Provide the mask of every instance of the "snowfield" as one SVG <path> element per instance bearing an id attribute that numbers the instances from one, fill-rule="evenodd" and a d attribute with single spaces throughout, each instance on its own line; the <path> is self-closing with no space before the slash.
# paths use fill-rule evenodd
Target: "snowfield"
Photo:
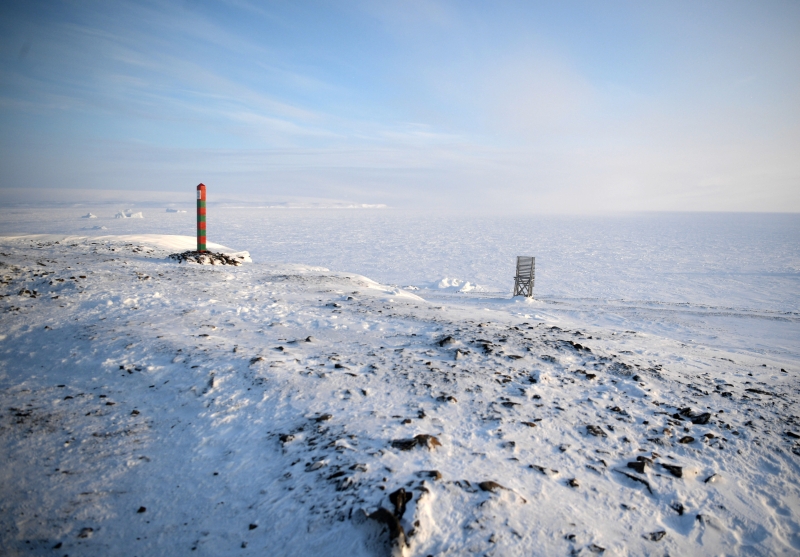
<path id="1" fill-rule="evenodd" d="M 142 235 L 92 237 L 43 235 L 0 238 L 0 452 L 0 553 L 7 555 L 543 555 L 779 555 L 800 553 L 800 387 L 795 347 L 776 355 L 737 351 L 635 331 L 584 325 L 575 300 L 568 313 L 555 314 L 546 303 L 487 293 L 464 299 L 465 281 L 449 279 L 438 285 L 442 293 L 380 284 L 360 275 L 304 265 L 253 263 L 238 266 L 177 264 L 167 255 L 194 247 L 194 237 Z M 245 256 L 242 252 L 209 243 L 209 250 Z"/>

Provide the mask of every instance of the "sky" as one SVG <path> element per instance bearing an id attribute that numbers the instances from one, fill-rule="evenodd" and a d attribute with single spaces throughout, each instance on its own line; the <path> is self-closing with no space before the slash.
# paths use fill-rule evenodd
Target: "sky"
<path id="1" fill-rule="evenodd" d="M 584 2 L 387 1 L 268 2 L 187 0 L 179 2 L 37 1 L 3 2 L 0 8 L 0 188 L 36 192 L 43 188 L 169 192 L 191 191 L 198 182 L 207 183 L 210 195 L 249 195 L 263 199 L 322 198 L 442 210 L 546 213 L 642 211 L 800 211 L 800 1 Z"/>

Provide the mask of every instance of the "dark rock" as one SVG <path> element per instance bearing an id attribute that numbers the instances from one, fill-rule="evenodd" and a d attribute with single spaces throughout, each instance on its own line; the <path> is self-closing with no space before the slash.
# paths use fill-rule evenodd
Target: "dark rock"
<path id="1" fill-rule="evenodd" d="M 522 424 L 532 428 L 535 427 L 536 427 L 537 424 L 533 422 L 523 421 Z"/>
<path id="2" fill-rule="evenodd" d="M 146 507 L 142 506 L 140 506 L 137 511 L 137 513 L 143 513 L 147 511 Z"/>
<path id="3" fill-rule="evenodd" d="M 594 436 L 603 437 L 607 437 L 606 432 L 599 426 L 591 425 L 587 425 L 586 428 L 588 433 Z"/>
<path id="4" fill-rule="evenodd" d="M 634 481 L 641 483 L 646 486 L 648 490 L 652 495 L 652 489 L 648 481 L 619 469 L 615 469 L 613 470 L 625 476 Z"/>
<path id="5" fill-rule="evenodd" d="M 456 341 L 453 337 L 448 335 L 439 341 L 438 340 L 438 344 L 440 347 L 444 347 L 455 343 Z"/>
<path id="6" fill-rule="evenodd" d="M 368 518 L 376 521 L 384 525 L 388 528 L 390 541 L 393 545 L 398 545 L 401 547 L 407 545 L 405 532 L 397 517 L 385 508 L 381 507 L 378 510 L 368 516 Z"/>
<path id="7" fill-rule="evenodd" d="M 59 549 L 61 548 L 63 544 L 62 542 L 58 542 L 57 544 L 53 546 L 53 549 Z"/>
<path id="8" fill-rule="evenodd" d="M 492 481 L 483 481 L 478 484 L 479 488 L 484 491 L 494 492 L 503 489 L 508 489 L 496 482 Z"/>
<path id="9" fill-rule="evenodd" d="M 695 441 L 695 439 L 693 437 L 689 436 L 683 436 L 678 442 L 678 443 L 685 444 L 691 443 Z"/>
<path id="10" fill-rule="evenodd" d="M 316 422 L 320 422 L 327 421 L 331 419 L 332 419 L 332 415 L 327 413 L 323 414 L 315 419 Z"/>
<path id="11" fill-rule="evenodd" d="M 711 417 L 711 414 L 707 412 L 700 414 L 691 418 L 692 423 L 699 425 L 704 425 L 708 423 Z"/>
<path id="12" fill-rule="evenodd" d="M 404 488 L 401 488 L 389 495 L 389 499 L 394 507 L 394 514 L 398 519 L 402 519 L 406 509 L 406 504 L 413 498 L 413 494 L 409 492 L 406 492 Z"/>
<path id="13" fill-rule="evenodd" d="M 645 538 L 655 542 L 659 541 L 665 537 L 666 535 L 666 531 L 661 530 L 663 531 L 657 531 L 649 533 L 644 536 Z"/>
<path id="14" fill-rule="evenodd" d="M 279 435 L 279 439 L 283 444 L 288 443 L 295 439 L 295 436 L 291 434 L 281 434 Z"/>
<path id="15" fill-rule="evenodd" d="M 424 446 L 429 449 L 432 449 L 441 445 L 440 441 L 434 436 L 426 434 L 420 434 L 411 439 L 393 440 L 391 443 L 393 447 L 402 450 L 410 450 L 418 446 Z"/>
<path id="16" fill-rule="evenodd" d="M 393 447 L 402 450 L 406 451 L 411 450 L 416 447 L 417 443 L 416 439 L 407 439 L 393 440 L 391 443 Z"/>
<path id="17" fill-rule="evenodd" d="M 568 485 L 571 487 L 576 488 L 580 485 L 577 479 L 573 478 L 572 478 L 567 481 L 567 485 Z"/>
<path id="18" fill-rule="evenodd" d="M 785 434 L 786 435 L 791 438 L 798 439 L 800 439 L 800 434 L 790 431 L 786 431 Z"/>
<path id="19" fill-rule="evenodd" d="M 531 464 L 529 467 L 536 470 L 545 475 L 557 475 L 559 471 L 552 469 L 546 468 L 542 466 Z"/>
<path id="20" fill-rule="evenodd" d="M 659 465 L 670 472 L 673 476 L 678 478 L 682 478 L 683 474 L 682 467 L 680 466 L 662 463 Z"/>
<path id="21" fill-rule="evenodd" d="M 602 554 L 605 550 L 606 549 L 593 543 L 586 547 L 592 553 L 598 554 Z"/>
<path id="22" fill-rule="evenodd" d="M 78 534 L 78 538 L 86 539 L 91 537 L 93 533 L 93 528 L 89 527 L 83 527 Z"/>
<path id="23" fill-rule="evenodd" d="M 442 474 L 437 470 L 426 470 L 417 472 L 417 475 L 429 478 L 435 481 L 441 480 Z"/>
<path id="24" fill-rule="evenodd" d="M 232 257 L 222 253 L 205 251 L 205 252 L 190 251 L 180 253 L 170 254 L 167 258 L 181 263 L 187 262 L 188 263 L 207 264 L 216 265 L 214 264 L 240 266 L 244 261 L 244 257 Z"/>
<path id="25" fill-rule="evenodd" d="M 505 401 L 501 403 L 504 407 L 508 408 L 512 408 L 517 405 L 519 405 L 519 403 L 509 401 Z"/>
<path id="26" fill-rule="evenodd" d="M 771 396 L 776 396 L 776 394 L 774 393 L 755 388 L 746 388 L 745 391 L 749 392 Z"/>
<path id="27" fill-rule="evenodd" d="M 256 524 L 251 523 L 248 528 L 249 530 L 253 530 L 257 528 L 259 526 Z"/>
<path id="28" fill-rule="evenodd" d="M 677 502 L 671 505 L 671 508 L 676 511 L 679 515 L 683 515 L 685 511 L 685 507 L 681 503 Z"/>
<path id="29" fill-rule="evenodd" d="M 646 463 L 643 461 L 638 461 L 634 462 L 629 462 L 627 463 L 627 467 L 632 469 L 641 474 L 643 474 L 645 470 Z"/>

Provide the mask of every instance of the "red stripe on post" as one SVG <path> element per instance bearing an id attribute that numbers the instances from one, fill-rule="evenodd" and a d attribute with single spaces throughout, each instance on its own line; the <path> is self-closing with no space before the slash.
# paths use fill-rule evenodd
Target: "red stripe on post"
<path id="1" fill-rule="evenodd" d="M 205 217 L 206 213 L 206 209 L 205 205 L 206 199 L 206 186 L 201 182 L 197 187 L 197 215 L 198 219 L 197 226 L 197 252 L 206 252 L 206 224 L 204 217 L 201 222 L 200 216 Z"/>

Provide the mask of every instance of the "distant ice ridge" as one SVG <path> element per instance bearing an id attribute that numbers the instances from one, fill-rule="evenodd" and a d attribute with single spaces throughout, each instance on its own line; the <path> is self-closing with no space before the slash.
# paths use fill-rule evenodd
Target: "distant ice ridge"
<path id="1" fill-rule="evenodd" d="M 98 217 L 90 212 L 85 215 L 80 218 L 82 218 L 93 219 Z"/>
<path id="2" fill-rule="evenodd" d="M 123 211 L 119 211 L 115 216 L 116 219 L 135 218 L 144 218 L 142 212 L 137 212 L 135 213 L 130 210 Z"/>
<path id="3" fill-rule="evenodd" d="M 168 213 L 185 213 L 188 211 L 177 209 L 167 208 L 166 211 Z"/>

